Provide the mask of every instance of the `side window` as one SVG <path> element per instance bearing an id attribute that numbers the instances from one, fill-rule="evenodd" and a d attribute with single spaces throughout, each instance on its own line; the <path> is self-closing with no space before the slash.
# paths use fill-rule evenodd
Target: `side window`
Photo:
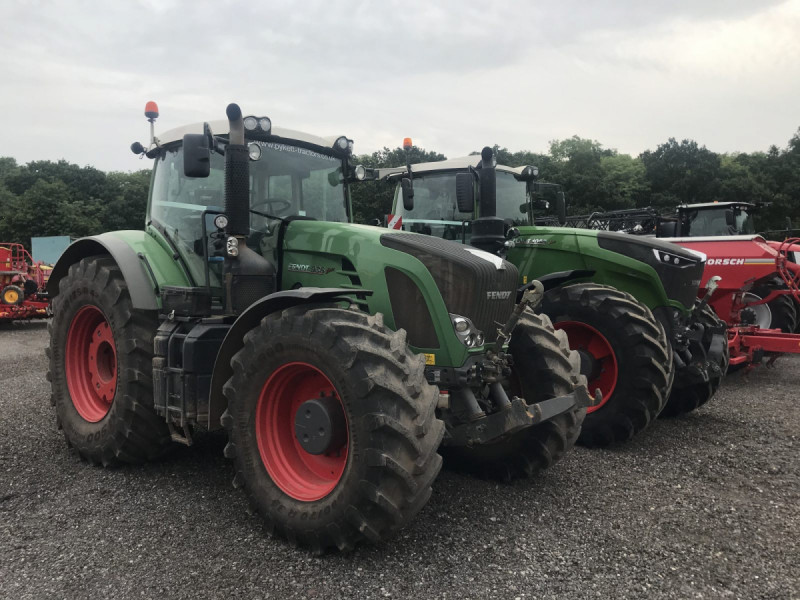
<path id="1" fill-rule="evenodd" d="M 165 230 L 171 241 L 176 246 L 196 285 L 206 285 L 205 250 L 204 246 L 207 242 L 203 235 L 203 213 L 207 210 L 222 210 L 224 182 L 223 161 L 219 155 L 212 155 L 211 170 L 209 178 L 188 178 L 183 173 L 182 150 L 167 151 L 157 163 L 151 200 L 150 214 L 152 219 Z M 217 288 L 220 284 L 213 268 L 210 271 L 210 285 Z M 213 215 L 206 215 L 206 230 L 212 227 Z"/>

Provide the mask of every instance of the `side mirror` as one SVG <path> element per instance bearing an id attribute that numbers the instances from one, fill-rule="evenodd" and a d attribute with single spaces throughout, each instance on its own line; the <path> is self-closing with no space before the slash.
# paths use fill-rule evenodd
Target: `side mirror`
<path id="1" fill-rule="evenodd" d="M 414 194 L 412 182 L 409 178 L 402 178 L 401 183 L 403 206 L 406 211 L 410 211 L 413 210 L 414 204 Z"/>
<path id="2" fill-rule="evenodd" d="M 184 175 L 188 177 L 205 178 L 209 176 L 210 172 L 210 158 L 211 150 L 208 144 L 208 136 L 204 134 L 186 134 L 183 138 L 183 153 Z"/>
<path id="3" fill-rule="evenodd" d="M 566 205 L 565 196 L 563 192 L 558 192 L 557 197 L 556 204 L 558 221 L 561 226 L 565 225 L 567 220 L 566 215 Z"/>
<path id="4" fill-rule="evenodd" d="M 677 237 L 677 229 L 678 221 L 664 221 L 658 223 L 656 229 L 656 237 L 664 237 L 668 238 L 673 237 Z"/>
<path id="5" fill-rule="evenodd" d="M 457 205 L 459 212 L 466 213 L 472 213 L 474 210 L 475 199 L 474 194 L 474 179 L 472 173 L 457 173 L 455 181 L 456 183 L 456 193 Z"/>

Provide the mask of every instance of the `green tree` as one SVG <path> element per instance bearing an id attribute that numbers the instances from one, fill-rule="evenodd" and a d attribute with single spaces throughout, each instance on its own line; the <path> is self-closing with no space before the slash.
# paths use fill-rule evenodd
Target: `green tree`
<path id="1" fill-rule="evenodd" d="M 107 175 L 108 188 L 115 190 L 105 205 L 103 224 L 103 230 L 136 229 L 142 229 L 144 225 L 151 171 L 147 170 L 142 170 L 132 173 L 112 172 Z"/>
<path id="2" fill-rule="evenodd" d="M 603 206 L 602 186 L 603 174 L 602 159 L 617 156 L 616 150 L 605 148 L 597 141 L 574 136 L 564 140 L 554 140 L 550 142 L 550 155 L 552 160 L 547 173 L 540 172 L 540 178 L 549 178 L 552 172 L 554 182 L 562 185 L 571 213 L 576 214 L 589 211 Z"/>
<path id="3" fill-rule="evenodd" d="M 598 186 L 596 198 L 600 205 L 607 210 L 618 210 L 645 206 L 649 203 L 650 187 L 646 177 L 645 168 L 641 161 L 626 154 L 615 154 L 600 157 L 600 179 Z"/>
<path id="4" fill-rule="evenodd" d="M 714 201 L 719 198 L 720 156 L 691 140 L 683 140 L 679 143 L 672 137 L 667 142 L 658 146 L 654 151 L 646 151 L 640 155 L 652 191 L 651 202 L 655 206 L 672 208 L 679 203 L 690 203 Z"/>

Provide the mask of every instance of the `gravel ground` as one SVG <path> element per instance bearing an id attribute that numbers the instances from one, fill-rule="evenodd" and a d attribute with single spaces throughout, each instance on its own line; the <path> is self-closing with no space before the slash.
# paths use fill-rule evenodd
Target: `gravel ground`
<path id="1" fill-rule="evenodd" d="M 225 435 L 202 435 L 193 448 L 179 448 L 159 464 L 109 470 L 88 466 L 67 450 L 50 407 L 44 350 L 48 339 L 44 323 L 23 323 L 0 331 L 0 598 L 186 598 L 209 597 L 286 598 L 552 598 L 800 598 L 800 491 L 798 377 L 800 357 L 783 358 L 776 369 L 759 368 L 748 376 L 730 375 L 712 404 L 687 417 L 660 422 L 625 447 L 603 451 L 578 449 L 539 479 L 502 486 L 444 471 L 435 484 L 433 496 L 413 525 L 386 547 L 363 547 L 353 554 L 313 557 L 263 533 L 257 517 L 248 515 L 243 495 L 231 487 L 232 468 L 222 456 Z"/>

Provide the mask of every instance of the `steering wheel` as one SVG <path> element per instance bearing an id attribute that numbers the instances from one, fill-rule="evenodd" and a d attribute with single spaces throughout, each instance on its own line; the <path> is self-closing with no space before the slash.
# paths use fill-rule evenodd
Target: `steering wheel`
<path id="1" fill-rule="evenodd" d="M 257 210 L 262 209 L 262 211 L 273 214 L 291 207 L 292 203 L 288 200 L 276 198 L 264 200 L 254 203 L 251 207 L 252 209 Z M 275 205 L 275 208 L 270 208 Z"/>

